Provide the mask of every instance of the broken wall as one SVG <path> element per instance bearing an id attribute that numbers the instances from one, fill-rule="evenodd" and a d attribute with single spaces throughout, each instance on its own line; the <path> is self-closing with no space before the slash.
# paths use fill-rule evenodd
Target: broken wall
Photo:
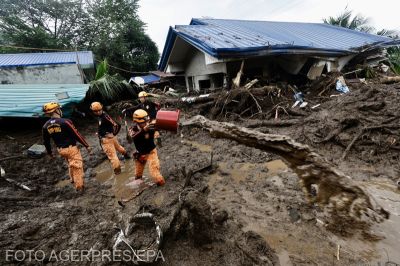
<path id="1" fill-rule="evenodd" d="M 192 47 L 188 53 L 185 64 L 185 73 L 186 83 L 188 90 L 192 90 L 199 91 L 203 88 L 212 88 L 217 87 L 221 82 L 216 78 L 216 74 L 217 75 L 221 76 L 221 73 L 224 74 L 226 73 L 226 63 L 222 62 L 223 63 L 206 64 L 206 55 L 198 49 Z"/>

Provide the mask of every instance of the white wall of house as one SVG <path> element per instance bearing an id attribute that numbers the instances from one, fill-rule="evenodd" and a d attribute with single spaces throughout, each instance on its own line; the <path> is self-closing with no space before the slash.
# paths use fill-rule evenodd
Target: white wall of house
<path id="1" fill-rule="evenodd" d="M 215 74 L 222 73 L 226 74 L 226 62 L 210 64 L 206 64 L 206 55 L 201 51 L 197 49 L 191 49 L 187 57 L 185 72 L 186 84 L 187 88 L 190 90 L 192 89 L 198 91 L 200 90 L 200 82 L 203 81 L 210 80 L 210 87 L 212 88 L 216 85 L 213 81 L 212 75 Z"/>
<path id="2" fill-rule="evenodd" d="M 10 68 L 0 68 L 0 84 L 81 84 L 83 83 L 77 64 L 63 64 L 61 65 L 31 66 L 26 67 Z"/>

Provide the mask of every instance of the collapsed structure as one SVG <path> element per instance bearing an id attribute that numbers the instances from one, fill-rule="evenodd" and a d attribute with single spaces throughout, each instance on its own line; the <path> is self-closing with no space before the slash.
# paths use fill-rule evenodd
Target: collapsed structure
<path id="1" fill-rule="evenodd" d="M 307 23 L 210 19 L 192 19 L 189 25 L 179 25 L 170 27 L 158 69 L 170 73 L 185 75 L 187 89 L 198 91 L 208 88 L 224 87 L 241 68 L 243 62 L 248 75 L 270 78 L 276 78 L 277 73 L 292 75 L 303 75 L 312 80 L 327 72 L 336 71 L 341 71 L 345 65 L 363 63 L 375 64 L 386 59 L 385 48 L 399 43 L 391 38 L 357 31 L 321 23 Z"/>

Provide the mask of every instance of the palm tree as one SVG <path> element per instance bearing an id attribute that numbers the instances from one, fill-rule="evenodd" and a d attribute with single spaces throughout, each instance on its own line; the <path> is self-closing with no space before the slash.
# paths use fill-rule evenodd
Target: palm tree
<path id="1" fill-rule="evenodd" d="M 122 97 L 119 96 L 126 94 L 127 92 L 133 94 L 133 89 L 129 83 L 127 82 L 117 74 L 113 75 L 109 75 L 109 65 L 107 59 L 104 59 L 104 61 L 100 62 L 97 68 L 96 75 L 94 80 L 90 82 L 89 91 L 88 89 L 87 96 L 89 98 L 95 98 L 100 96 L 103 101 L 109 102 L 113 102 Z"/>
<path id="2" fill-rule="evenodd" d="M 324 23 L 338 26 L 347 28 L 364 32 L 370 33 L 374 31 L 373 27 L 369 25 L 370 21 L 370 19 L 359 14 L 355 16 L 352 16 L 352 12 L 351 10 L 347 10 L 347 6 L 343 13 L 335 17 L 324 18 L 323 21 Z"/>

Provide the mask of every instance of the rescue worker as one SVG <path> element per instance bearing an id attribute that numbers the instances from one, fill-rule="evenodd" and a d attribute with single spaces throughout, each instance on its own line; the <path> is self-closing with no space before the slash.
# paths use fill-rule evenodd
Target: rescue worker
<path id="1" fill-rule="evenodd" d="M 125 149 L 120 145 L 116 136 L 120 132 L 121 125 L 116 122 L 103 110 L 103 105 L 99 102 L 93 102 L 90 107 L 90 108 L 96 117 L 97 115 L 99 124 L 98 129 L 98 135 L 102 149 L 106 154 L 111 163 L 113 169 L 115 174 L 117 175 L 121 173 L 121 166 L 120 161 L 117 155 L 117 151 L 123 155 L 125 159 L 129 159 L 130 157 Z"/>
<path id="2" fill-rule="evenodd" d="M 141 109 L 146 111 L 148 114 L 151 122 L 155 122 L 157 114 L 157 113 L 160 109 L 160 104 L 154 102 L 149 99 L 148 100 L 148 95 L 146 91 L 142 91 L 138 94 L 139 104 L 133 107 L 129 108 L 123 110 L 122 113 L 125 117 L 132 117 L 133 113 L 137 110 Z M 161 140 L 159 131 L 155 131 L 155 141 L 157 145 L 161 147 Z"/>
<path id="3" fill-rule="evenodd" d="M 154 142 L 155 128 L 155 124 L 150 122 L 149 114 L 143 109 L 139 109 L 134 112 L 133 116 L 134 126 L 129 128 L 129 134 L 133 141 L 137 150 L 134 155 L 135 161 L 135 179 L 141 179 L 143 174 L 144 168 L 147 162 L 149 162 L 149 170 L 154 182 L 158 185 L 161 186 L 165 184 L 165 181 L 163 177 L 160 172 L 160 165 L 157 152 L 156 146 Z"/>
<path id="4" fill-rule="evenodd" d="M 62 118 L 61 106 L 55 102 L 45 103 L 43 107 L 43 112 L 51 118 L 44 124 L 42 130 L 43 140 L 48 154 L 52 157 L 54 157 L 51 147 L 50 139 L 53 139 L 59 154 L 64 158 L 65 158 L 68 164 L 70 180 L 74 185 L 77 191 L 83 191 L 84 187 L 84 179 L 83 160 L 79 149 L 76 144 L 77 141 L 81 143 L 87 150 L 90 155 L 91 153 L 91 147 L 77 130 L 71 120 Z"/>

